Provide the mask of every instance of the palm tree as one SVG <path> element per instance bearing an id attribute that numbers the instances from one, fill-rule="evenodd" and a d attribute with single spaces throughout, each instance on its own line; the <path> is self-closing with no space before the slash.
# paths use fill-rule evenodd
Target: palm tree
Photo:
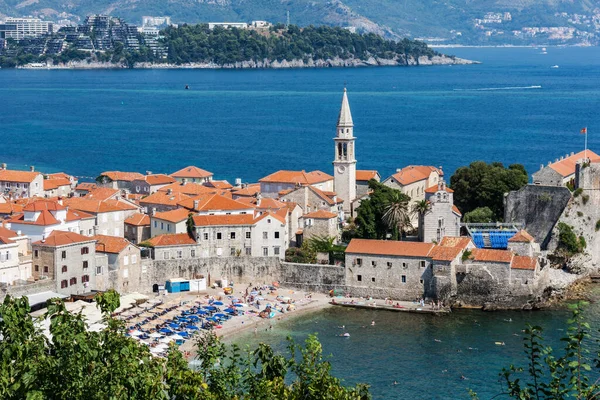
<path id="1" fill-rule="evenodd" d="M 428 201 L 423 199 L 413 204 L 411 211 L 411 215 L 418 215 L 418 223 L 419 239 L 423 241 L 424 216 L 431 211 L 431 203 Z"/>
<path id="2" fill-rule="evenodd" d="M 400 240 L 405 229 L 412 227 L 412 226 L 408 209 L 408 205 L 409 199 L 400 192 L 393 192 L 389 200 L 385 205 L 385 209 L 382 220 L 387 227 L 392 230 L 397 228 L 400 236 Z"/>

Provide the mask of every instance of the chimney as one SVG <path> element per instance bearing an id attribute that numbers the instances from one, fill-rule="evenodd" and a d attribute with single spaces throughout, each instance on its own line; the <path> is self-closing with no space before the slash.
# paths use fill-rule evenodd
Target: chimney
<path id="1" fill-rule="evenodd" d="M 41 242 L 44 243 L 45 243 L 45 234 L 43 234 L 42 237 Z"/>
<path id="2" fill-rule="evenodd" d="M 146 171 L 146 175 L 152 175 L 152 171 Z"/>
<path id="3" fill-rule="evenodd" d="M 167 191 L 167 195 L 172 195 L 172 189 L 169 188 Z"/>
<path id="4" fill-rule="evenodd" d="M 542 164 L 540 164 L 540 169 L 541 171 L 544 167 L 544 165 Z"/>
<path id="5" fill-rule="evenodd" d="M 571 152 L 570 155 L 572 156 L 576 153 L 573 152 Z"/>
<path id="6" fill-rule="evenodd" d="M 153 217 L 156 213 L 156 208 L 153 207 L 151 210 L 151 214 Z"/>
<path id="7" fill-rule="evenodd" d="M 98 225 L 94 225 L 93 230 L 93 232 L 94 236 L 98 235 L 98 231 L 99 227 Z"/>
<path id="8" fill-rule="evenodd" d="M 562 155 L 560 158 L 560 162 L 561 161 L 564 159 Z"/>
<path id="9" fill-rule="evenodd" d="M 1 169 L 4 170 L 8 169 L 7 168 L 7 164 L 6 163 L 2 163 L 1 165 Z"/>
<path id="10" fill-rule="evenodd" d="M 31 172 L 35 172 L 35 168 L 32 164 L 32 166 L 30 166 L 30 170 Z"/>
<path id="11" fill-rule="evenodd" d="M 193 203 L 193 208 L 196 210 L 198 210 L 199 206 L 199 200 L 194 200 Z"/>
<path id="12" fill-rule="evenodd" d="M 260 192 L 259 191 L 256 195 L 256 205 L 259 206 L 260 206 L 262 198 L 262 196 Z"/>
<path id="13" fill-rule="evenodd" d="M 22 234 L 21 230 L 18 230 L 17 233 L 18 236 L 21 236 Z"/>
<path id="14" fill-rule="evenodd" d="M 186 185 L 187 181 L 187 180 L 186 178 L 182 178 L 181 180 L 181 184 L 182 186 Z"/>
<path id="15" fill-rule="evenodd" d="M 560 160 L 557 158 L 556 157 L 555 162 L 558 162 Z"/>
<path id="16" fill-rule="evenodd" d="M 62 206 L 63 204 L 63 198 L 59 196 L 57 200 L 57 203 Z"/>
<path id="17" fill-rule="evenodd" d="M 552 165 L 551 164 L 551 161 L 548 161 L 548 166 Z"/>

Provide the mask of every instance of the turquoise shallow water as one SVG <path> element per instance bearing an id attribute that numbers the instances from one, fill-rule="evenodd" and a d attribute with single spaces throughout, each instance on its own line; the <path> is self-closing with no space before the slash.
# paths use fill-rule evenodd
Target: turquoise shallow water
<path id="1" fill-rule="evenodd" d="M 482 399 L 490 399 L 503 390 L 497 377 L 501 369 L 512 364 L 525 366 L 522 331 L 528 323 L 543 326 L 549 344 L 559 347 L 559 338 L 565 334 L 566 321 L 570 315 L 567 310 L 521 312 L 484 312 L 476 310 L 458 310 L 447 316 L 437 316 L 342 308 L 332 308 L 286 321 L 276 321 L 272 331 L 260 331 L 257 335 L 248 332 L 230 341 L 253 349 L 259 342 L 268 343 L 281 352 L 286 350 L 286 336 L 292 336 L 297 342 L 302 342 L 310 333 L 317 333 L 324 349 L 324 354 L 330 355 L 334 374 L 349 384 L 361 382 L 369 383 L 375 399 L 469 399 L 467 389 L 475 390 Z M 586 312 L 593 329 L 593 339 L 599 339 L 600 305 L 593 302 Z M 351 334 L 349 338 L 337 337 L 343 330 Z M 494 342 L 504 342 L 506 346 L 498 346 Z M 595 294 L 600 296 L 600 289 L 595 287 Z M 373 319 L 377 322 L 375 326 L 369 325 Z M 340 325 L 346 325 L 345 330 L 339 329 Z M 462 374 L 469 379 L 461 380 Z"/>
<path id="2" fill-rule="evenodd" d="M 541 55 L 539 49 L 516 49 L 451 49 L 446 52 L 483 61 L 482 65 L 411 68 L 378 68 L 299 70 L 184 70 L 54 71 L 0 70 L 0 95 L 4 101 L 0 110 L 0 138 L 5 146 L 1 159 L 15 169 L 32 164 L 51 171 L 64 170 L 80 176 L 94 176 L 106 169 L 164 172 L 172 172 L 186 165 L 195 164 L 212 171 L 220 178 L 253 181 L 278 169 L 320 169 L 330 173 L 333 154 L 332 139 L 343 86 L 347 84 L 356 128 L 358 168 L 378 169 L 384 177 L 407 164 L 442 165 L 449 174 L 459 166 L 477 159 L 524 163 L 531 172 L 547 161 L 583 147 L 583 138 L 578 134 L 580 127 L 589 126 L 590 147 L 594 149 L 600 140 L 600 117 L 596 111 L 600 103 L 600 53 L 597 48 L 548 48 L 548 55 Z M 182 90 L 187 83 L 192 90 Z"/>

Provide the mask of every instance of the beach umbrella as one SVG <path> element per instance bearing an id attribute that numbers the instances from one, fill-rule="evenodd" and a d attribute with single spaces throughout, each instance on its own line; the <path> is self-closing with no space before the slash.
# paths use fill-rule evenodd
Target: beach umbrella
<path id="1" fill-rule="evenodd" d="M 231 313 L 235 312 L 235 309 L 231 308 L 226 308 L 224 311 L 224 312 Z"/>
<path id="2" fill-rule="evenodd" d="M 243 303 L 236 303 L 238 304 L 234 304 L 234 307 L 242 308 L 243 307 L 247 307 L 247 305 Z"/>
<path id="3" fill-rule="evenodd" d="M 158 331 L 162 333 L 169 334 L 173 332 L 171 330 L 166 328 L 163 328 Z"/>
<path id="4" fill-rule="evenodd" d="M 227 315 L 226 315 L 222 313 L 216 313 L 215 316 L 221 318 L 227 318 Z"/>
<path id="5" fill-rule="evenodd" d="M 206 315 L 208 312 L 205 310 L 199 310 L 198 309 L 197 314 L 203 315 Z"/>
<path id="6" fill-rule="evenodd" d="M 250 294 L 254 296 L 258 295 L 258 292 L 256 291 L 252 291 Z"/>
<path id="7" fill-rule="evenodd" d="M 211 304 L 218 306 L 223 306 L 224 304 L 224 303 L 220 301 L 216 301 Z"/>
<path id="8" fill-rule="evenodd" d="M 154 338 L 160 338 L 164 336 L 156 332 L 152 332 L 154 333 L 149 334 L 149 337 Z"/>
<path id="9" fill-rule="evenodd" d="M 172 339 L 175 340 L 183 340 L 183 337 L 179 334 L 175 334 L 169 337 Z"/>
<path id="10" fill-rule="evenodd" d="M 192 321 L 196 322 L 200 320 L 200 318 L 198 316 L 192 315 L 188 317 L 190 321 Z"/>
<path id="11" fill-rule="evenodd" d="M 217 308 L 213 306 L 204 306 L 204 308 L 210 311 L 214 311 L 218 309 Z"/>
<path id="12" fill-rule="evenodd" d="M 135 331 L 129 332 L 130 337 L 131 336 L 135 336 L 135 337 L 139 336 L 143 334 L 142 332 L 138 330 L 133 330 Z"/>
<path id="13" fill-rule="evenodd" d="M 182 337 L 182 339 L 186 339 L 189 338 L 189 334 L 187 332 L 183 331 L 182 332 L 178 332 L 176 333 Z"/>
<path id="14" fill-rule="evenodd" d="M 170 323 L 168 326 L 173 329 L 177 329 L 179 328 L 179 324 L 174 323 Z"/>
<path id="15" fill-rule="evenodd" d="M 187 325 L 185 328 L 189 330 L 198 330 L 200 329 L 196 326 L 192 325 Z"/>
<path id="16" fill-rule="evenodd" d="M 159 342 L 162 343 L 169 343 L 173 340 L 172 337 L 173 336 L 168 336 L 170 337 L 165 337 L 160 339 Z"/>
<path id="17" fill-rule="evenodd" d="M 257 300 L 265 300 L 265 298 L 261 296 L 258 296 L 254 298 Z"/>

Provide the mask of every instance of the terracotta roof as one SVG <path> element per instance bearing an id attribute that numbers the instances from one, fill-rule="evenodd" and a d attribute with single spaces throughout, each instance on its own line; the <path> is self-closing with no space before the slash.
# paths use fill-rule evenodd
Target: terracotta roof
<path id="1" fill-rule="evenodd" d="M 434 246 L 432 243 L 413 242 L 391 241 L 364 239 L 352 239 L 350 243 L 346 249 L 346 253 L 367 254 L 390 256 L 417 257 L 427 257 Z"/>
<path id="2" fill-rule="evenodd" d="M 279 190 L 278 195 L 281 197 L 294 191 L 296 189 L 285 189 L 280 191 Z"/>
<path id="3" fill-rule="evenodd" d="M 67 212 L 66 219 L 67 223 L 69 221 L 85 219 L 95 218 L 95 216 L 82 211 L 68 209 Z"/>
<path id="4" fill-rule="evenodd" d="M 357 170 L 356 173 L 356 181 L 368 181 L 375 178 L 379 175 L 377 171 L 375 170 Z"/>
<path id="5" fill-rule="evenodd" d="M 478 249 L 473 249 L 472 252 L 471 259 L 475 261 L 486 262 L 511 263 L 513 256 L 513 252 L 506 250 Z"/>
<path id="6" fill-rule="evenodd" d="M 219 189 L 211 188 L 207 187 L 199 183 L 188 182 L 184 185 L 179 182 L 175 182 L 158 189 L 158 191 L 163 192 L 167 192 L 170 190 L 174 193 L 182 193 L 191 196 L 202 194 L 216 193 Z"/>
<path id="7" fill-rule="evenodd" d="M 258 183 L 256 184 L 248 184 L 247 187 L 240 189 L 235 189 L 232 191 L 235 196 L 245 197 L 249 197 L 254 196 L 258 193 L 260 192 L 260 184 Z"/>
<path id="8" fill-rule="evenodd" d="M 34 225 L 46 226 L 59 224 L 60 222 L 54 217 L 50 211 L 46 210 L 42 210 L 39 215 L 35 221 L 25 221 L 24 214 L 16 214 L 11 217 L 8 221 L 12 224 L 13 223 L 17 224 Z"/>
<path id="9" fill-rule="evenodd" d="M 179 208 L 164 212 L 157 212 L 152 218 L 158 219 L 175 223 L 181 222 L 187 220 L 190 213 L 190 211 L 184 208 Z"/>
<path id="10" fill-rule="evenodd" d="M 518 242 L 527 243 L 534 242 L 535 239 L 526 231 L 525 230 L 521 230 L 514 235 L 514 236 L 509 239 L 508 238 L 508 242 Z"/>
<path id="11" fill-rule="evenodd" d="M 89 191 L 97 188 L 98 187 L 97 184 L 89 182 L 82 182 L 84 183 L 79 183 L 75 188 L 75 190 L 82 191 Z"/>
<path id="12" fill-rule="evenodd" d="M 462 248 L 458 247 L 453 247 L 435 246 L 429 255 L 433 260 L 438 261 L 451 261 L 455 259 L 463 250 Z"/>
<path id="13" fill-rule="evenodd" d="M 23 211 L 23 207 L 22 205 L 10 202 L 6 202 L 8 203 L 0 203 L 0 214 L 4 214 L 11 215 L 9 214 L 19 213 Z"/>
<path id="14" fill-rule="evenodd" d="M 53 190 L 59 188 L 57 187 L 66 186 L 70 186 L 71 184 L 70 180 L 65 178 L 55 178 L 53 179 L 45 179 L 43 182 L 43 189 L 46 190 Z"/>
<path id="15" fill-rule="evenodd" d="M 32 244 L 53 247 L 61 246 L 66 245 L 77 243 L 82 243 L 92 241 L 95 239 L 88 237 L 72 232 L 55 230 L 44 240 L 38 241 Z"/>
<path id="16" fill-rule="evenodd" d="M 120 237 L 104 235 L 96 235 L 91 238 L 97 240 L 96 247 L 96 252 L 110 253 L 114 253 L 118 254 L 128 247 L 131 243 L 127 239 Z"/>
<path id="17" fill-rule="evenodd" d="M 253 208 L 253 206 L 232 199 L 218 194 L 210 194 L 208 195 L 202 195 L 182 200 L 178 204 L 190 210 L 199 211 L 218 211 L 225 210 L 229 211 L 238 210 L 248 210 Z"/>
<path id="18" fill-rule="evenodd" d="M 171 174 L 172 177 L 179 178 L 207 178 L 213 176 L 213 173 L 194 166 L 189 166 L 182 169 Z"/>
<path id="19" fill-rule="evenodd" d="M 116 189 L 109 188 L 103 187 L 99 187 L 89 190 L 85 197 L 86 198 L 93 198 L 99 200 L 104 200 L 115 197 L 116 195 L 120 193 L 120 190 Z"/>
<path id="20" fill-rule="evenodd" d="M 454 205 L 452 207 L 452 211 L 459 216 L 462 216 L 462 214 L 458 208 Z"/>
<path id="21" fill-rule="evenodd" d="M 165 185 L 170 184 L 177 181 L 174 178 L 168 175 L 162 174 L 154 174 L 150 175 L 146 175 L 143 179 L 138 179 L 146 182 L 150 185 Z"/>
<path id="22" fill-rule="evenodd" d="M 125 219 L 124 223 L 131 225 L 140 226 L 149 226 L 150 224 L 150 218 L 147 214 L 136 213 Z"/>
<path id="23" fill-rule="evenodd" d="M 63 172 L 59 172 L 57 173 L 47 174 L 48 179 L 64 179 L 77 181 L 78 180 L 74 177 Z"/>
<path id="24" fill-rule="evenodd" d="M 535 270 L 537 263 L 537 259 L 533 257 L 515 255 L 512 262 L 511 267 L 512 269 Z"/>
<path id="25" fill-rule="evenodd" d="M 549 167 L 564 177 L 566 177 L 575 173 L 575 167 L 577 162 L 582 159 L 587 155 L 591 162 L 600 162 L 600 158 L 597 154 L 590 150 L 587 150 L 587 154 L 585 151 L 582 151 L 557 162 L 550 164 Z"/>
<path id="26" fill-rule="evenodd" d="M 325 182 L 334 179 L 333 177 L 321 171 L 316 170 L 311 172 L 299 171 L 292 171 L 280 170 L 259 180 L 259 182 L 268 182 L 283 183 L 309 185 Z"/>
<path id="27" fill-rule="evenodd" d="M 190 197 L 182 193 L 177 192 L 173 192 L 170 194 L 162 191 L 158 191 L 140 200 L 140 204 L 146 204 L 150 205 L 155 204 L 173 206 L 177 206 L 178 203 L 189 198 Z"/>
<path id="28" fill-rule="evenodd" d="M 204 186 L 221 189 L 230 189 L 234 187 L 230 184 L 230 183 L 225 180 L 221 181 L 211 180 L 213 181 L 206 182 L 205 181 Z"/>
<path id="29" fill-rule="evenodd" d="M 134 172 L 110 171 L 106 171 L 101 173 L 101 175 L 104 175 L 108 177 L 113 181 L 126 181 L 131 182 L 137 179 L 144 179 L 144 175 L 140 173 Z"/>
<path id="30" fill-rule="evenodd" d="M 165 234 L 154 237 L 144 242 L 154 247 L 166 247 L 170 246 L 191 245 L 196 244 L 195 240 L 190 237 L 187 233 L 183 233 L 179 234 Z"/>
<path id="31" fill-rule="evenodd" d="M 260 221 L 268 217 L 272 217 L 276 219 L 283 224 L 286 224 L 286 220 L 285 216 L 287 215 L 287 209 L 284 216 L 280 214 L 271 212 L 265 212 L 261 215 L 259 216 L 255 219 L 255 223 Z"/>
<path id="32" fill-rule="evenodd" d="M 435 193 L 439 191 L 440 191 L 439 184 L 438 186 L 437 184 L 430 187 L 425 190 L 425 193 Z M 446 186 L 442 190 L 447 192 L 449 193 L 453 193 L 454 191 L 450 188 Z"/>
<path id="33" fill-rule="evenodd" d="M 6 228 L 2 226 L 0 226 L 0 242 L 6 244 L 11 244 L 15 242 L 11 239 L 18 237 L 18 233 L 14 231 Z"/>
<path id="34" fill-rule="evenodd" d="M 437 168 L 432 166 L 415 166 L 411 165 L 404 168 L 392 175 L 393 178 L 402 185 L 407 185 L 423 180 L 428 179 L 431 173 L 435 171 L 440 175 L 443 175 L 443 172 Z"/>
<path id="35" fill-rule="evenodd" d="M 313 191 L 315 193 L 321 198 L 326 201 L 329 205 L 333 205 L 338 204 L 343 202 L 343 199 L 339 197 L 338 196 L 334 202 L 334 199 L 326 194 L 326 192 L 320 190 L 313 186 L 309 186 L 309 189 Z"/>
<path id="36" fill-rule="evenodd" d="M 440 246 L 447 247 L 457 247 L 461 249 L 466 249 L 471 242 L 471 239 L 468 237 L 454 237 L 447 236 L 443 237 L 439 244 Z"/>
<path id="37" fill-rule="evenodd" d="M 251 214 L 233 214 L 231 215 L 205 215 L 193 216 L 194 220 L 195 226 L 220 226 L 243 225 L 253 225 L 255 220 L 254 216 Z"/>
<path id="38" fill-rule="evenodd" d="M 338 216 L 336 214 L 323 210 L 319 210 L 303 215 L 303 218 L 324 219 L 330 219 L 335 218 Z"/>
<path id="39" fill-rule="evenodd" d="M 79 197 L 75 197 L 64 200 L 65 204 L 74 209 L 84 211 L 90 213 L 98 213 L 120 211 L 135 210 L 136 207 L 127 203 L 111 199 L 103 201 L 95 198 Z"/>
<path id="40" fill-rule="evenodd" d="M 55 211 L 60 210 L 64 210 L 67 208 L 64 206 L 59 204 L 58 202 L 49 200 L 37 200 L 31 203 L 30 203 L 24 207 L 24 211 L 36 212 L 44 210 L 48 210 Z"/>
<path id="41" fill-rule="evenodd" d="M 0 169 L 0 181 L 22 183 L 31 183 L 36 177 L 41 174 L 38 172 L 22 171 L 8 170 Z"/>

